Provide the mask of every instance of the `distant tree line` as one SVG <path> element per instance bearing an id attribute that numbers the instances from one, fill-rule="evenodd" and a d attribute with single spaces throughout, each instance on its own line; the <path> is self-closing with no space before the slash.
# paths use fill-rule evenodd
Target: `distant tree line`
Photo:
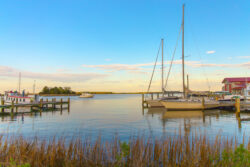
<path id="1" fill-rule="evenodd" d="M 65 88 L 61 87 L 56 87 L 50 88 L 46 86 L 45 86 L 40 93 L 41 94 L 76 94 L 76 92 L 72 91 L 70 87 L 63 87 Z"/>

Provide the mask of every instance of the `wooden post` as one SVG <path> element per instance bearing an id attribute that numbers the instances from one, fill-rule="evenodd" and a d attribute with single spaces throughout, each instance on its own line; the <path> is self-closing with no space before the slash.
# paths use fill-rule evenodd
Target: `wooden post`
<path id="1" fill-rule="evenodd" d="M 12 100 L 11 103 L 11 113 L 13 113 L 14 109 L 14 100 Z"/>
<path id="2" fill-rule="evenodd" d="M 68 111 L 70 111 L 70 98 L 68 98 Z"/>
<path id="3" fill-rule="evenodd" d="M 142 93 L 142 105 L 144 108 L 144 93 Z"/>
<path id="4" fill-rule="evenodd" d="M 202 99 L 202 108 L 205 109 L 205 100 L 203 96 Z"/>
<path id="5" fill-rule="evenodd" d="M 48 103 L 48 98 L 46 98 L 46 103 Z M 48 109 L 48 104 L 46 104 L 46 108 Z"/>
<path id="6" fill-rule="evenodd" d="M 240 98 L 237 98 L 236 97 L 235 102 L 236 113 L 240 113 Z"/>
<path id="7" fill-rule="evenodd" d="M 54 98 L 52 98 L 51 100 L 52 104 L 51 102 L 51 108 L 54 109 L 54 104 L 53 106 Z"/>
<path id="8" fill-rule="evenodd" d="M 159 93 L 157 93 L 157 99 L 159 99 Z"/>
<path id="9" fill-rule="evenodd" d="M 4 103 L 4 99 L 1 99 L 1 104 L 3 108 L 2 107 L 1 110 L 2 114 L 4 111 L 4 107 L 3 107 Z"/>
<path id="10" fill-rule="evenodd" d="M 62 97 L 60 100 L 60 108 L 62 112 L 63 101 Z"/>
<path id="11" fill-rule="evenodd" d="M 18 98 L 16 98 L 16 104 L 18 104 Z M 18 107 L 16 105 L 16 112 L 18 112 Z"/>
<path id="12" fill-rule="evenodd" d="M 151 93 L 151 98 L 153 101 L 153 93 Z"/>
<path id="13" fill-rule="evenodd" d="M 43 99 L 40 99 L 40 105 L 39 103 L 40 111 L 39 109 L 40 113 L 43 107 Z"/>
<path id="14" fill-rule="evenodd" d="M 54 105 L 54 109 L 56 109 L 56 98 L 54 98 L 54 103 L 55 101 Z"/>

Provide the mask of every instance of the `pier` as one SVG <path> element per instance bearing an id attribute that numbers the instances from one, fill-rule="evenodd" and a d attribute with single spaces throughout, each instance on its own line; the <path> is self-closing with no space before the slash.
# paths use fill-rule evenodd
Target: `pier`
<path id="1" fill-rule="evenodd" d="M 5 101 L 2 99 L 1 101 L 0 110 L 0 115 L 1 115 L 20 114 L 25 112 L 19 112 L 19 108 L 30 108 L 30 111 L 27 112 L 41 112 L 51 110 L 55 110 L 60 109 L 61 111 L 64 109 L 68 109 L 69 112 L 70 108 L 70 98 L 69 98 L 66 100 L 61 99 L 57 101 L 56 98 L 52 98 L 50 102 L 48 99 L 44 100 L 45 99 L 39 99 L 41 100 L 37 102 L 27 103 L 19 103 L 16 101 L 12 101 L 11 103 L 5 104 Z M 63 106 L 66 105 L 66 107 Z M 25 113 L 27 113 L 26 111 Z"/>

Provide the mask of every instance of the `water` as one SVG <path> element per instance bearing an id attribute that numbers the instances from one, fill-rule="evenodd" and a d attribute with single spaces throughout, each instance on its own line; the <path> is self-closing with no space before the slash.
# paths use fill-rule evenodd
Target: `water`
<path id="1" fill-rule="evenodd" d="M 150 136 L 159 138 L 163 136 L 169 136 L 178 134 L 180 129 L 182 131 L 182 135 L 191 135 L 196 132 L 205 134 L 210 137 L 214 137 L 218 134 L 224 136 L 232 137 L 236 136 L 241 139 L 244 134 L 246 138 L 250 138 L 250 122 L 246 120 L 250 117 L 250 113 L 242 113 L 239 119 L 234 113 L 217 110 L 204 112 L 198 111 L 188 112 L 188 116 L 186 112 L 166 112 L 161 109 L 142 109 L 141 100 L 141 95 L 97 95 L 92 99 L 87 99 L 75 97 L 71 97 L 71 104 L 70 111 L 67 110 L 50 112 L 44 112 L 40 115 L 40 113 L 20 115 L 14 117 L 6 116 L 0 118 L 0 129 L 2 134 L 21 135 L 29 138 L 35 136 L 44 139 L 48 139 L 54 136 L 62 136 L 67 138 L 71 138 L 77 136 L 90 136 L 94 139 L 101 135 L 103 140 L 110 140 L 117 134 L 121 140 L 129 140 L 130 137 L 134 135 L 143 135 L 146 137 Z M 58 97 L 67 99 L 69 97 Z"/>

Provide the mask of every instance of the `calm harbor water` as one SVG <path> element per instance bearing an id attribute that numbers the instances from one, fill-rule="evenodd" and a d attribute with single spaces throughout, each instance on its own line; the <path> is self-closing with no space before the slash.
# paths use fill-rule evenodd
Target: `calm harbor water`
<path id="1" fill-rule="evenodd" d="M 141 95 L 97 95 L 92 99 L 87 99 L 75 97 L 71 97 L 71 104 L 70 111 L 67 110 L 50 112 L 44 112 L 40 115 L 40 113 L 20 115 L 14 117 L 6 116 L 0 118 L 0 126 L 1 134 L 17 135 L 21 135 L 25 137 L 31 137 L 36 136 L 43 139 L 48 139 L 54 136 L 62 136 L 67 138 L 71 138 L 77 136 L 91 136 L 91 138 L 96 138 L 101 135 L 104 140 L 110 140 L 117 134 L 121 140 L 128 140 L 131 136 L 140 134 L 146 137 L 150 136 L 160 138 L 160 137 L 178 134 L 180 129 L 182 131 L 182 135 L 191 135 L 195 133 L 204 133 L 210 137 L 214 137 L 218 134 L 224 136 L 232 137 L 236 136 L 240 139 L 244 134 L 246 138 L 250 138 L 250 113 L 241 113 L 240 118 L 231 112 L 216 110 L 203 112 L 199 111 L 188 112 L 167 112 L 162 109 L 143 109 L 141 103 Z M 69 98 L 67 97 L 56 97 L 59 98 Z"/>

